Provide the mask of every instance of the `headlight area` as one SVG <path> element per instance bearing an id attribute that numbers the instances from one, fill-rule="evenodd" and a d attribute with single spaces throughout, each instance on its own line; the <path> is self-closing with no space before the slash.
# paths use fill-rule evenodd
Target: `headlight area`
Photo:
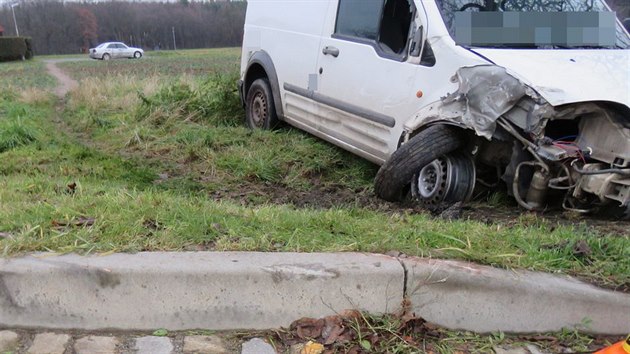
<path id="1" fill-rule="evenodd" d="M 459 68 L 452 80 L 460 85 L 458 90 L 420 111 L 405 126 L 407 134 L 405 141 L 426 126 L 444 123 L 457 126 L 469 132 L 467 142 L 463 149 L 474 161 L 475 191 L 473 195 L 479 196 L 506 187 L 507 193 L 515 198 L 519 205 L 528 210 L 543 210 L 555 206 L 580 213 L 589 213 L 610 207 L 618 208 L 621 215 L 630 219 L 630 111 L 628 107 L 601 102 L 574 103 L 562 106 L 551 106 L 538 93 L 496 65 Z"/>
<path id="2" fill-rule="evenodd" d="M 629 217 L 630 191 L 630 129 L 629 120 L 613 106 L 603 103 L 581 103 L 553 109 L 545 108 L 545 115 L 532 114 L 539 106 L 527 97 L 513 109 L 498 119 L 497 123 L 500 128 L 497 132 L 503 131 L 514 138 L 510 161 L 501 177 L 508 185 L 508 190 L 521 206 L 529 210 L 542 210 L 555 201 L 560 201 L 564 209 L 581 213 L 590 213 L 609 206 L 619 207 L 622 216 Z"/>

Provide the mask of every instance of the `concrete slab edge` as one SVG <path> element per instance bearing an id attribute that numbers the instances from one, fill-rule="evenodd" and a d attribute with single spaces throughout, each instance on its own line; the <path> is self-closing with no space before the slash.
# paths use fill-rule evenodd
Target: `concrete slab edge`
<path id="1" fill-rule="evenodd" d="M 393 258 L 355 253 L 323 254 L 289 253 L 199 252 L 162 253 L 161 252 L 82 257 L 77 255 L 49 256 L 45 254 L 36 254 L 21 258 L 0 260 L 0 326 L 70 329 L 74 328 L 87 329 L 152 330 L 158 328 L 180 330 L 201 328 L 218 330 L 241 329 L 265 329 L 286 326 L 302 316 L 317 317 L 329 315 L 351 308 L 380 313 L 396 311 L 403 297 L 404 275 L 399 262 Z"/>
<path id="2" fill-rule="evenodd" d="M 580 330 L 585 333 L 623 335 L 630 332 L 630 294 L 605 290 L 569 277 L 521 270 L 509 271 L 465 262 L 416 258 L 402 259 L 406 272 L 406 294 L 412 305 L 412 311 L 428 321 L 453 329 L 461 329 L 484 333 L 498 331 L 510 333 L 525 333 L 559 331 L 564 328 Z"/>
<path id="3" fill-rule="evenodd" d="M 401 310 L 400 306 L 406 297 L 417 315 L 444 327 L 482 332 L 499 331 L 516 333 L 550 331 L 576 327 L 584 332 L 626 335 L 630 328 L 630 295 L 601 289 L 570 278 L 524 271 L 514 272 L 462 262 L 415 258 L 400 259 L 376 254 L 348 253 L 299 253 L 193 252 L 163 253 L 147 253 L 92 256 L 35 254 L 15 259 L 0 259 L 0 327 L 67 329 L 83 329 L 152 330 L 158 328 L 181 330 L 200 328 L 218 330 L 243 329 L 261 329 L 285 327 L 300 317 L 322 317 L 348 309 L 358 309 L 373 313 L 393 313 Z"/>

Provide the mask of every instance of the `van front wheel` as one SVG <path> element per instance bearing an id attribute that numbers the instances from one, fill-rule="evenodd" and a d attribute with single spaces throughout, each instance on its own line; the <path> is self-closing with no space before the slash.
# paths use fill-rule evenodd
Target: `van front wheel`
<path id="1" fill-rule="evenodd" d="M 445 125 L 434 125 L 420 132 L 392 154 L 388 160 L 380 168 L 375 179 L 375 191 L 377 196 L 388 201 L 399 201 L 403 199 L 411 184 L 415 188 L 422 187 L 431 189 L 425 199 L 434 199 L 433 190 L 435 189 L 437 196 L 443 188 L 442 183 L 447 183 L 447 176 L 455 175 L 459 177 L 452 180 L 458 196 L 463 194 L 468 197 L 469 183 L 474 183 L 474 168 L 469 161 L 462 158 L 451 158 L 450 154 L 462 147 L 462 140 L 455 128 Z M 427 179 L 427 185 L 420 185 L 413 182 Z M 448 171 L 448 167 L 456 168 L 458 173 L 454 174 Z M 413 197 L 421 200 L 419 191 L 412 193 Z M 461 181 L 465 181 L 464 186 L 459 185 Z M 435 183 L 435 188 L 431 187 L 430 183 Z M 470 173 L 471 167 L 473 172 L 472 177 Z M 447 196 L 441 193 L 440 197 Z"/>
<path id="2" fill-rule="evenodd" d="M 271 89 L 268 81 L 265 77 L 254 81 L 251 85 L 248 91 L 246 101 L 246 122 L 248 127 L 252 129 L 273 129 L 277 125 L 278 121 Z"/>

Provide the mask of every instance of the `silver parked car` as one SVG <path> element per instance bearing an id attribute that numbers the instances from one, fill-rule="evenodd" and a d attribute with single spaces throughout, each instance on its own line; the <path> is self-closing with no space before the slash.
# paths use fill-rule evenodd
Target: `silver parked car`
<path id="1" fill-rule="evenodd" d="M 90 58 L 94 59 L 98 59 L 107 60 L 117 58 L 132 58 L 139 59 L 143 56 L 144 52 L 141 48 L 129 47 L 121 42 L 107 42 L 101 44 L 95 48 L 89 49 L 89 54 Z"/>

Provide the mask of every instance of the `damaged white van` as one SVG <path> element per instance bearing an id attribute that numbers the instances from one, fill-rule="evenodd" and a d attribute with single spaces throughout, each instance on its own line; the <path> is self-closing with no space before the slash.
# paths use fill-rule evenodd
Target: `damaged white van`
<path id="1" fill-rule="evenodd" d="M 541 210 L 553 204 L 582 213 L 613 207 L 628 215 L 630 210 L 630 35 L 603 0 L 543 0 L 248 0 L 239 87 L 250 128 L 272 128 L 280 120 L 381 165 L 374 184 L 377 196 L 393 201 L 410 195 L 425 206 L 438 205 L 470 200 L 475 190 L 505 188 L 525 210 Z"/>

